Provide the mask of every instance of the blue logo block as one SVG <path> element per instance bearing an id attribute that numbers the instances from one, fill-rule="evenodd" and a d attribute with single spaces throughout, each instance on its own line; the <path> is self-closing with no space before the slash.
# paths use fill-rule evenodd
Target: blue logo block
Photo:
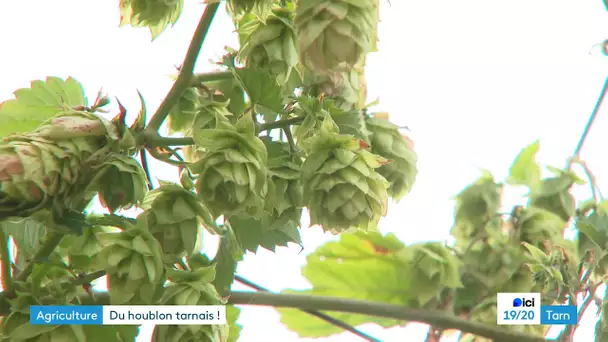
<path id="1" fill-rule="evenodd" d="M 555 305 L 551 306 L 541 306 L 541 325 L 573 325 L 577 324 L 578 320 L 578 311 L 577 306 L 567 305 Z"/>
<path id="2" fill-rule="evenodd" d="M 30 306 L 30 323 L 38 325 L 103 325 L 103 310 L 102 306 L 85 306 L 67 305 L 65 306 Z"/>
<path id="3" fill-rule="evenodd" d="M 514 299 L 513 300 L 513 307 L 521 307 L 523 303 L 521 299 L 520 298 L 516 298 Z"/>

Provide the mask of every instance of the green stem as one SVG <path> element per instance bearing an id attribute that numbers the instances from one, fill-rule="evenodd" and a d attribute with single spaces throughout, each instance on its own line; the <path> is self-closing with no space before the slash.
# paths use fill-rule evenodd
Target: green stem
<path id="1" fill-rule="evenodd" d="M 287 119 L 281 120 L 276 121 L 262 124 L 259 126 L 259 130 L 262 131 L 270 130 L 280 128 L 285 128 L 302 122 L 305 118 L 306 117 L 300 116 L 299 117 L 295 117 Z"/>
<path id="2" fill-rule="evenodd" d="M 16 276 L 16 281 L 25 282 L 33 270 L 34 266 L 38 263 L 47 259 L 60 243 L 64 235 L 57 232 L 53 232 L 48 235 L 46 240 L 34 256 L 33 258 L 21 272 Z"/>
<path id="3" fill-rule="evenodd" d="M 178 146 L 195 145 L 194 140 L 190 137 L 164 137 L 159 135 L 155 132 L 145 136 L 146 147 L 153 147 L 160 146 L 164 147 L 173 146 Z"/>
<path id="4" fill-rule="evenodd" d="M 221 72 L 202 73 L 193 75 L 195 80 L 194 83 L 197 84 L 203 84 L 207 82 L 219 81 L 220 80 L 225 80 L 233 78 L 235 76 L 229 71 L 219 71 Z"/>
<path id="5" fill-rule="evenodd" d="M 353 313 L 395 319 L 405 321 L 426 323 L 441 329 L 455 329 L 502 342 L 534 342 L 547 341 L 543 338 L 515 332 L 499 327 L 472 322 L 440 311 L 407 308 L 399 305 L 392 305 L 367 301 L 309 295 L 275 294 L 270 293 L 233 291 L 230 295 L 229 303 L 236 305 L 258 305 L 295 308 L 309 310 L 321 310 Z"/>
<path id="6" fill-rule="evenodd" d="M 2 284 L 3 290 L 8 292 L 12 292 L 13 288 L 12 275 L 11 268 L 12 270 L 11 260 L 9 252 L 9 247 L 10 241 L 9 237 L 5 234 L 4 230 L 0 229 L 0 255 Z"/>
<path id="7" fill-rule="evenodd" d="M 195 64 L 211 24 L 219 6 L 219 3 L 207 4 L 198 26 L 193 37 L 178 76 L 174 84 L 168 94 L 152 117 L 146 129 L 149 131 L 157 131 L 164 121 L 173 107 L 179 100 L 184 91 L 192 84 L 193 72 Z"/>

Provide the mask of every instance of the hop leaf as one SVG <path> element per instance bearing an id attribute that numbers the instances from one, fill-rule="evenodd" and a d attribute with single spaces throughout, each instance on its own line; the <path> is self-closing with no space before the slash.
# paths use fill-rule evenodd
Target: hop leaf
<path id="1" fill-rule="evenodd" d="M 339 69 L 350 69 L 362 60 L 365 54 L 369 52 L 374 48 L 375 30 L 377 26 L 377 2 L 372 0 L 360 1 L 332 0 L 302 0 L 298 2 L 295 21 L 298 39 L 301 60 L 306 67 L 312 71 L 319 73 L 325 73 Z"/>
<path id="2" fill-rule="evenodd" d="M 99 161 L 92 154 L 103 152 L 105 146 L 119 139 L 117 128 L 111 123 L 91 113 L 70 111 L 60 114 L 31 133 L 11 136 L 0 142 L 0 217 L 15 216 L 27 216 L 43 208 L 53 207 L 74 208 L 81 205 L 85 190 L 92 177 L 86 171 L 86 167 L 95 167 Z"/>
<path id="3" fill-rule="evenodd" d="M 336 233 L 355 227 L 365 230 L 370 229 L 375 229 L 380 217 L 386 214 L 388 198 L 387 190 L 388 182 L 374 170 L 387 161 L 362 148 L 362 143 L 350 136 L 336 134 L 332 123 L 326 120 L 320 133 L 317 137 L 311 138 L 307 145 L 310 152 L 302 168 L 302 172 L 304 192 L 304 201 L 309 207 L 311 219 L 311 224 L 319 224 L 326 230 Z"/>
<path id="4" fill-rule="evenodd" d="M 183 0 L 120 0 L 120 7 L 121 17 L 120 26 L 129 25 L 136 27 L 149 27 L 153 39 L 157 38 L 167 27 L 175 24 L 181 14 L 183 7 Z"/>
<path id="5" fill-rule="evenodd" d="M 293 70 L 298 63 L 298 53 L 296 43 L 296 33 L 292 26 L 293 18 L 293 12 L 285 9 L 279 9 L 274 11 L 269 17 L 264 20 L 258 19 L 253 15 L 245 16 L 241 20 L 239 31 L 246 39 L 242 39 L 241 50 L 239 53 L 239 58 L 255 68 L 259 68 L 267 70 L 276 75 L 279 83 L 283 84 L 288 81 Z"/>
<path id="6" fill-rule="evenodd" d="M 68 107 L 87 106 L 87 101 L 81 84 L 73 78 L 67 78 L 65 81 L 57 77 L 47 77 L 45 81 L 40 80 L 32 81 L 30 88 L 26 88 L 20 89 L 14 92 L 15 98 L 0 103 L 0 138 L 12 133 L 24 133 L 34 129 L 48 119 L 62 112 L 66 106 Z"/>
<path id="7" fill-rule="evenodd" d="M 377 154 L 391 161 L 391 162 L 379 168 L 378 172 L 390 182 L 389 194 L 394 200 L 398 201 L 409 192 L 413 185 L 417 175 L 417 156 L 412 147 L 405 138 L 399 132 L 397 126 L 386 120 L 367 117 L 366 122 L 366 126 L 371 133 L 371 144 L 372 152 Z"/>
<path id="8" fill-rule="evenodd" d="M 262 215 L 265 204 L 265 198 L 268 192 L 267 175 L 267 151 L 262 141 L 255 134 L 255 128 L 251 116 L 245 115 L 236 126 L 226 123 L 220 123 L 218 128 L 214 129 L 202 130 L 195 132 L 194 138 L 197 145 L 205 150 L 203 157 L 192 167 L 192 171 L 198 175 L 196 185 L 197 193 L 214 216 L 225 214 L 247 213 L 253 216 Z"/>

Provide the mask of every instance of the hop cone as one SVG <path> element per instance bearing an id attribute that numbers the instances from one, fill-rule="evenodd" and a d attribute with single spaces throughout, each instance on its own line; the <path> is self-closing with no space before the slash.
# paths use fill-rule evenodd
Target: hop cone
<path id="1" fill-rule="evenodd" d="M 227 2 L 232 12 L 235 13 L 249 12 L 257 8 L 262 8 L 272 2 L 269 0 L 228 0 Z"/>
<path id="2" fill-rule="evenodd" d="M 215 217 L 224 214 L 246 213 L 253 216 L 259 216 L 263 211 L 268 188 L 267 183 L 267 152 L 263 143 L 255 134 L 255 127 L 250 115 L 246 115 L 234 126 L 227 123 L 220 123 L 218 128 L 195 131 L 194 138 L 197 145 L 206 151 L 201 159 L 192 166 L 192 171 L 198 175 L 196 185 L 198 195 Z"/>
<path id="3" fill-rule="evenodd" d="M 136 304 L 143 304 L 152 303 L 159 285 L 162 285 L 163 271 L 162 250 L 160 244 L 148 230 L 145 215 L 139 215 L 137 225 L 129 227 L 121 232 L 108 234 L 104 237 L 107 244 L 98 256 L 98 263 L 107 273 L 108 284 L 110 299 L 113 305 Z"/>
<path id="4" fill-rule="evenodd" d="M 309 207 L 311 219 L 311 224 L 319 224 L 326 230 L 336 233 L 355 227 L 366 230 L 375 228 L 381 216 L 386 214 L 388 199 L 387 190 L 388 185 L 386 180 L 374 170 L 382 165 L 386 160 L 365 150 L 366 144 L 350 136 L 336 134 L 337 129 L 332 121 L 325 120 L 319 134 L 308 142 L 309 154 L 302 168 L 304 195 L 304 201 Z"/>
<path id="5" fill-rule="evenodd" d="M 302 208 L 302 199 L 303 193 L 301 182 L 301 161 L 296 157 L 290 156 L 288 144 L 264 139 L 269 154 L 268 165 L 268 171 L 270 178 L 269 197 L 273 201 L 268 201 L 272 206 L 272 219 L 269 223 L 269 229 L 284 229 L 286 225 L 299 226 L 301 218 Z"/>
<path id="6" fill-rule="evenodd" d="M 0 140 L 0 217 L 17 216 L 28 216 L 34 212 L 52 205 L 63 207 L 73 207 L 81 205 L 82 195 L 90 180 L 90 175 L 85 172 L 87 166 L 92 167 L 98 163 L 105 146 L 111 141 L 118 141 L 118 129 L 110 122 L 90 113 L 74 111 L 68 111 L 60 114 L 33 132 L 21 135 L 14 135 Z"/>
<path id="7" fill-rule="evenodd" d="M 162 305 L 175 305 L 179 306 L 194 305 L 224 305 L 225 303 L 221 298 L 211 282 L 215 277 L 215 271 L 214 267 L 203 267 L 195 270 L 191 272 L 170 270 L 169 277 L 171 283 L 165 287 L 165 291 L 161 300 Z M 152 338 L 152 342 L 179 342 L 200 341 L 207 342 L 226 341 L 229 331 L 228 332 L 229 325 L 157 325 Z"/>
<path id="8" fill-rule="evenodd" d="M 118 154 L 113 154 L 107 160 L 94 170 L 96 174 L 87 189 L 90 191 L 98 191 L 101 204 L 112 212 L 122 209 L 128 209 L 135 205 L 140 204 L 144 197 L 148 189 L 147 187 L 145 171 L 135 159 L 131 157 Z"/>
<path id="9" fill-rule="evenodd" d="M 371 144 L 372 152 L 392 161 L 391 163 L 384 165 L 378 169 L 378 172 L 389 181 L 390 185 L 388 192 L 392 198 L 398 201 L 409 192 L 413 185 L 417 175 L 417 156 L 413 149 L 411 141 L 400 134 L 398 127 L 387 120 L 379 118 L 367 118 L 366 123 L 367 128 L 371 133 Z"/>
<path id="10" fill-rule="evenodd" d="M 171 110 L 167 118 L 169 133 L 180 132 L 187 132 L 192 128 L 192 124 L 201 106 L 201 94 L 199 89 L 195 87 L 189 87 L 184 92 L 175 106 Z"/>
<path id="11" fill-rule="evenodd" d="M 146 210 L 149 228 L 151 233 L 161 244 L 165 258 L 165 262 L 174 263 L 184 256 L 199 252 L 202 246 L 202 230 L 201 224 L 213 228 L 215 224 L 207 210 L 200 202 L 193 193 L 175 184 L 166 184 L 150 192 L 143 204 L 142 209 Z"/>
<path id="12" fill-rule="evenodd" d="M 243 24 L 238 30 L 246 35 L 239 54 L 239 58 L 246 61 L 247 65 L 251 65 L 255 67 L 267 70 L 278 77 L 279 83 L 284 83 L 288 81 L 292 71 L 298 63 L 298 53 L 296 43 L 296 34 L 292 25 L 293 19 L 292 11 L 280 9 L 275 11 L 264 21 L 257 19 L 252 20 Z M 244 20 L 251 18 L 245 17 Z"/>
<path id="13" fill-rule="evenodd" d="M 183 6 L 183 0 L 120 0 L 121 21 L 121 25 L 128 24 L 140 27 L 159 27 L 152 30 L 155 37 L 166 27 L 170 24 L 174 24 L 180 16 Z"/>
<path id="14" fill-rule="evenodd" d="M 373 0 L 354 1 L 350 0 L 300 0 L 297 6 L 295 22 L 297 32 L 301 60 L 306 67 L 314 72 L 322 73 L 343 68 L 349 69 L 361 61 L 365 54 L 373 49 L 377 22 L 377 2 Z"/>
<path id="15" fill-rule="evenodd" d="M 327 76 L 321 75 L 317 75 L 309 72 L 306 76 L 307 91 L 310 95 L 315 96 L 325 95 L 333 99 L 338 107 L 343 110 L 348 111 L 354 109 L 360 109 L 364 107 L 367 95 L 366 92 L 366 84 L 363 72 L 355 69 L 348 71 Z"/>

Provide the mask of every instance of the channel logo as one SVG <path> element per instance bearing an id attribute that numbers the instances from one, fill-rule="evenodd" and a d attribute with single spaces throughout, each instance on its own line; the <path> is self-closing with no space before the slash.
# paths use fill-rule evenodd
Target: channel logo
<path id="1" fill-rule="evenodd" d="M 535 307 L 535 299 L 533 298 L 514 298 L 512 304 L 513 308 L 530 308 Z"/>

